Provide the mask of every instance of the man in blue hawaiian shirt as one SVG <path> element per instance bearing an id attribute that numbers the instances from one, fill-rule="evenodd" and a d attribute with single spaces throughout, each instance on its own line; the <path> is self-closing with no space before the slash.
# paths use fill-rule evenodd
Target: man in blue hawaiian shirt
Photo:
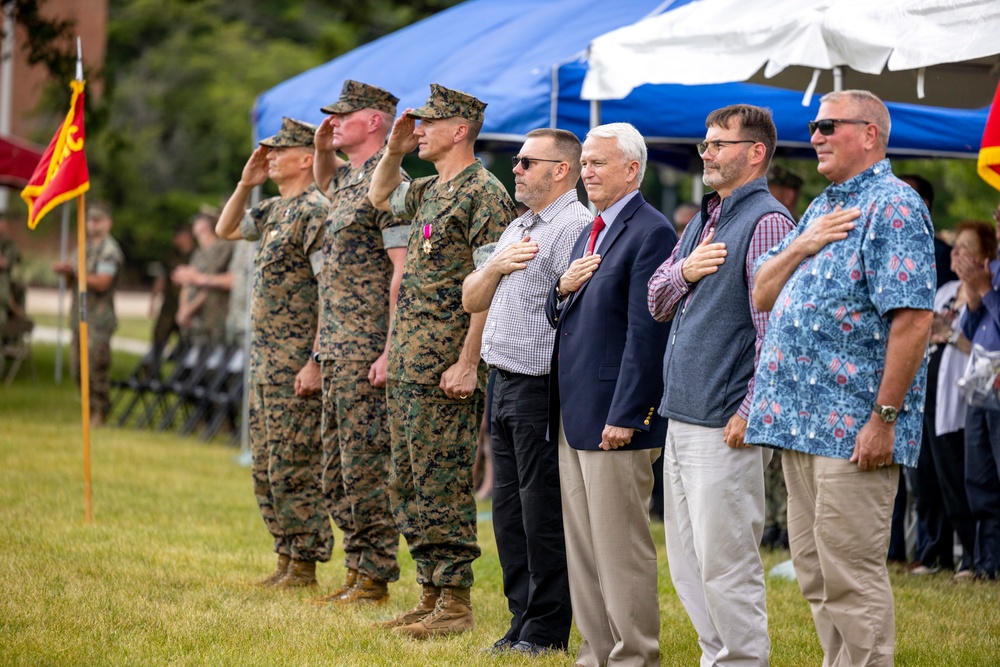
<path id="1" fill-rule="evenodd" d="M 756 392 L 744 441 L 783 449 L 783 464 L 788 493 L 788 530 L 794 566 L 802 593 L 809 602 L 828 667 L 893 665 L 895 630 L 893 598 L 885 560 L 900 464 L 915 466 L 920 443 L 926 369 L 925 354 L 931 321 L 935 282 L 933 230 L 927 209 L 914 191 L 893 175 L 886 154 L 890 123 L 886 105 L 868 91 L 840 91 L 823 96 L 816 121 L 809 123 L 820 172 L 833 183 L 811 203 L 798 227 L 758 262 L 753 297 L 756 308 L 772 312 L 757 371 Z"/>

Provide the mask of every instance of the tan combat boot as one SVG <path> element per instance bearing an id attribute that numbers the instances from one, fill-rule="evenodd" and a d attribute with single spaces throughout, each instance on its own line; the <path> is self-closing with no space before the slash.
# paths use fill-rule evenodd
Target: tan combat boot
<path id="1" fill-rule="evenodd" d="M 421 597 L 416 607 L 391 620 L 376 624 L 379 627 L 390 629 L 409 625 L 420 620 L 434 611 L 442 590 L 430 584 L 424 584 Z"/>
<path id="2" fill-rule="evenodd" d="M 315 561 L 301 561 L 292 559 L 286 572 L 274 585 L 279 588 L 287 589 L 305 587 L 314 587 L 318 585 L 315 573 L 316 564 Z"/>
<path id="3" fill-rule="evenodd" d="M 389 601 L 387 582 L 374 579 L 363 573 L 359 573 L 354 586 L 332 602 L 337 605 L 364 604 L 383 605 Z"/>
<path id="4" fill-rule="evenodd" d="M 285 574 L 291 560 L 289 556 L 284 554 L 278 554 L 278 558 L 276 570 L 270 575 L 257 583 L 258 586 L 269 587 L 274 586 Z"/>
<path id="5" fill-rule="evenodd" d="M 398 628 L 398 632 L 406 634 L 416 639 L 425 639 L 435 636 L 441 636 L 461 633 L 473 629 L 475 625 L 469 588 L 442 587 L 440 596 L 433 612 L 427 615 L 418 621 Z"/>
<path id="6" fill-rule="evenodd" d="M 354 587 L 358 576 L 358 570 L 348 568 L 344 585 L 329 594 L 312 599 L 309 603 L 320 606 L 329 604 L 337 600 L 343 596 Z"/>

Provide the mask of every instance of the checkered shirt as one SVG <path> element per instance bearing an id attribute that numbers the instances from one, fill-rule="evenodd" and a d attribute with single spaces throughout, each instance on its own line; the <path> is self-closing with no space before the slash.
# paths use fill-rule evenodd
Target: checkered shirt
<path id="1" fill-rule="evenodd" d="M 525 269 L 512 272 L 501 279 L 492 300 L 483 335 L 481 355 L 486 363 L 509 372 L 538 376 L 549 373 L 555 333 L 546 318 L 544 308 L 547 295 L 553 284 L 568 267 L 572 248 L 581 233 L 592 225 L 593 215 L 579 202 L 575 188 L 561 196 L 538 214 L 530 211 L 512 221 L 499 240 L 489 261 L 505 248 L 527 236 L 538 245 L 538 252 Z"/>

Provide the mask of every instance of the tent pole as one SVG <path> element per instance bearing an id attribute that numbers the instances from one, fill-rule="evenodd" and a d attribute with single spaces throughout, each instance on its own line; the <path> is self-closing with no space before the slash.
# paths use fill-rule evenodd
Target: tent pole
<path id="1" fill-rule="evenodd" d="M 601 124 L 601 100 L 591 100 L 590 107 L 590 127 L 591 129 Z"/>
<path id="2" fill-rule="evenodd" d="M 843 90 L 843 71 L 840 66 L 836 66 L 833 68 L 834 90 L 835 91 L 839 92 Z"/>
<path id="3" fill-rule="evenodd" d="M 558 75 L 560 65 L 557 64 L 552 66 L 551 82 L 550 105 L 550 111 L 549 128 L 557 128 L 558 112 L 559 80 Z"/>

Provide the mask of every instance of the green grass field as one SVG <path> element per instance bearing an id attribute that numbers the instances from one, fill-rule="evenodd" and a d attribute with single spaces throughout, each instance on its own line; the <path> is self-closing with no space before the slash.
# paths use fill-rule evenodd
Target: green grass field
<path id="1" fill-rule="evenodd" d="M 251 492 L 249 470 L 234 463 L 234 448 L 175 436 L 109 428 L 94 431 L 92 448 L 94 525 L 84 525 L 79 399 L 70 383 L 52 387 L 52 347 L 36 346 L 37 384 L 24 371 L 13 386 L 0 390 L 0 665 L 291 665 L 384 666 L 537 665 L 546 667 L 571 666 L 581 639 L 574 629 L 569 653 L 536 658 L 494 657 L 484 652 L 505 630 L 507 615 L 492 528 L 487 520 L 479 525 L 483 557 L 476 562 L 473 599 L 478 627 L 466 635 L 421 643 L 370 627 L 372 622 L 413 606 L 419 594 L 412 562 L 401 547 L 402 579 L 390 587 L 392 601 L 386 608 L 336 611 L 307 605 L 311 593 L 263 591 L 250 584 L 270 572 L 274 558 Z M 946 574 L 920 578 L 893 574 L 897 613 L 897 666 L 988 666 L 1000 664 L 1000 585 L 954 584 Z M 767 579 L 773 666 L 820 665 L 821 656 L 809 612 L 794 582 Z M 698 665 L 696 636 L 672 588 L 664 555 L 662 526 L 655 526 L 660 555 L 661 648 L 663 665 Z M 332 562 L 318 568 L 322 592 L 342 582 L 341 551 Z M 118 357 L 114 372 L 122 374 L 134 364 L 134 359 Z M 764 553 L 768 569 L 787 557 L 788 553 Z"/>
<path id="2" fill-rule="evenodd" d="M 153 322 L 147 318 L 129 318 L 119 317 L 119 324 L 114 336 L 149 342 L 152 337 Z M 31 314 L 31 318 L 37 326 L 57 327 L 57 316 L 53 314 Z M 68 328 L 68 319 L 63 317 L 63 326 Z M 65 334 L 68 340 L 69 333 Z"/>

